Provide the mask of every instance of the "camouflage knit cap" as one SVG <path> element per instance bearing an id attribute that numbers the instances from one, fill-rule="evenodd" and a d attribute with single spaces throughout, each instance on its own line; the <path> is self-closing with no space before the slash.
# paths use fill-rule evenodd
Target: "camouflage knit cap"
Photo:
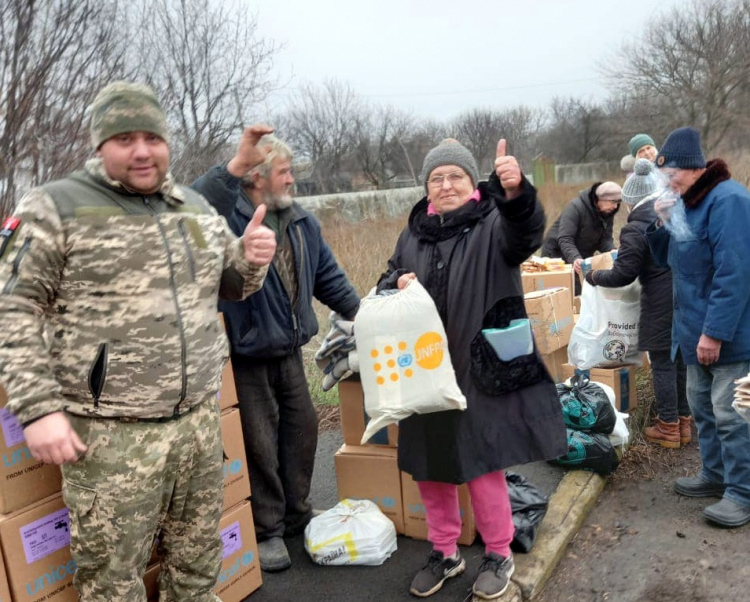
<path id="1" fill-rule="evenodd" d="M 153 90 L 148 85 L 119 81 L 105 86 L 95 98 L 90 108 L 91 116 L 90 134 L 92 146 L 96 150 L 107 140 L 116 135 L 131 132 L 140 131 L 152 133 L 167 141 L 168 136 L 166 116 Z"/>

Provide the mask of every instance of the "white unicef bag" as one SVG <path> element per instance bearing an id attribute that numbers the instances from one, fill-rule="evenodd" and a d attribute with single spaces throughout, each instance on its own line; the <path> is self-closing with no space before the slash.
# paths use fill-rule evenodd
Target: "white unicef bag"
<path id="1" fill-rule="evenodd" d="M 382 513 L 376 504 L 368 500 L 357 500 L 345 499 L 329 510 L 313 518 L 305 528 L 305 548 L 315 563 L 322 565 L 364 565 L 375 566 L 383 564 L 397 548 L 397 539 L 394 523 Z"/>
<path id="2" fill-rule="evenodd" d="M 637 280 L 627 286 L 615 288 L 593 286 L 584 281 L 582 287 L 580 316 L 572 331 L 568 348 L 568 359 L 570 364 L 580 369 L 642 363 L 642 353 L 638 351 L 638 330 L 640 318 L 640 307 L 641 285 Z"/>
<path id="3" fill-rule="evenodd" d="M 428 413 L 453 409 L 466 410 L 466 399 L 458 387 L 449 354 L 445 331 L 434 301 L 418 281 L 413 281 L 404 289 L 388 295 L 369 295 L 363 299 L 355 319 L 354 329 L 360 366 L 360 374 L 365 400 L 365 410 L 370 419 L 361 440 L 362 444 L 383 427 L 396 422 L 414 413 Z"/>

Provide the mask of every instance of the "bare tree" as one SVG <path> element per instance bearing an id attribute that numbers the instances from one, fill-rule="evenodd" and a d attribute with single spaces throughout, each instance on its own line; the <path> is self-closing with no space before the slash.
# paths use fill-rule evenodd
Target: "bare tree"
<path id="1" fill-rule="evenodd" d="M 293 97 L 287 109 L 278 119 L 279 129 L 294 148 L 296 154 L 310 161 L 312 166 L 312 177 L 319 192 L 324 193 L 347 191 L 352 189 L 352 174 L 344 172 L 345 163 L 352 150 L 357 120 L 361 114 L 362 102 L 348 84 L 335 80 L 327 80 L 321 85 L 306 83 L 301 86 Z"/>
<path id="2" fill-rule="evenodd" d="M 490 169 L 490 165 L 494 159 L 494 151 L 502 131 L 502 115 L 498 110 L 475 108 L 459 115 L 452 125 L 452 129 L 456 132 L 456 138 L 469 149 L 476 160 L 480 173 L 485 173 Z"/>
<path id="3" fill-rule="evenodd" d="M 410 133 L 401 141 L 403 146 L 405 155 L 409 157 L 415 173 L 418 184 L 425 184 L 421 179 L 421 172 L 426 154 L 435 146 L 444 139 L 451 136 L 455 136 L 446 124 L 442 122 L 430 119 L 431 120 L 424 120 L 414 123 Z"/>
<path id="4" fill-rule="evenodd" d="M 462 114 L 454 122 L 452 127 L 456 132 L 458 138 L 472 153 L 476 160 L 481 174 L 488 174 L 493 168 L 497 143 L 500 138 L 505 138 L 508 143 L 507 152 L 514 155 L 523 164 L 530 164 L 535 138 L 543 121 L 543 113 L 521 105 L 507 110 L 473 109 Z"/>
<path id="5" fill-rule="evenodd" d="M 540 146 L 558 162 L 578 163 L 598 160 L 606 158 L 603 149 L 608 133 L 608 118 L 602 106 L 594 102 L 581 100 L 573 97 L 565 98 L 554 98 L 550 106 L 549 125 L 540 138 Z"/>
<path id="6" fill-rule="evenodd" d="M 140 34 L 141 43 L 132 59 L 138 60 L 140 76 L 152 85 L 161 99 L 167 112 L 171 132 L 172 170 L 180 181 L 191 181 L 219 159 L 230 141 L 248 122 L 254 106 L 265 98 L 276 83 L 271 74 L 272 60 L 279 46 L 257 36 L 257 18 L 249 13 L 243 3 L 226 1 L 216 2 L 209 0 L 143 0 L 133 10 L 133 26 Z"/>
<path id="7" fill-rule="evenodd" d="M 750 2 L 746 0 L 693 0 L 691 4 L 676 6 L 649 24 L 640 39 L 623 46 L 613 61 L 601 67 L 602 71 L 622 93 L 648 95 L 661 100 L 663 106 L 668 107 L 671 125 L 692 125 L 700 129 L 703 143 L 709 151 L 721 143 L 731 128 L 750 126 L 748 111 L 750 81 Z"/>
<path id="8" fill-rule="evenodd" d="M 80 163 L 89 152 L 86 128 L 86 110 L 93 93 L 116 74 L 123 74 L 123 39 L 117 35 L 121 12 L 115 0 L 50 0 L 31 2 L 24 0 L 8 0 L 0 14 L 0 149 L 0 214 L 9 213 L 17 197 L 25 188 L 65 173 Z"/>
<path id="9" fill-rule="evenodd" d="M 355 120 L 353 136 L 353 158 L 356 165 L 366 180 L 376 189 L 389 188 L 395 180 L 402 176 L 406 176 L 416 183 L 415 169 L 404 143 L 411 133 L 413 121 L 411 117 L 391 106 L 372 108 L 363 106 Z"/>

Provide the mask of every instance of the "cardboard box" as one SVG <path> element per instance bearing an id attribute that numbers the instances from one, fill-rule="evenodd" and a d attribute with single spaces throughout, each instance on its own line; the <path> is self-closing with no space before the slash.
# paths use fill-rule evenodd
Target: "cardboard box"
<path id="1" fill-rule="evenodd" d="M 223 543 L 222 565 L 214 591 L 223 602 L 241 602 L 262 585 L 262 579 L 252 513 L 250 502 L 245 500 L 224 512 L 220 521 L 220 531 Z M 160 564 L 150 566 L 143 578 L 149 600 L 154 599 L 149 592 L 158 587 L 157 582 Z"/>
<path id="2" fill-rule="evenodd" d="M 218 403 L 221 410 L 222 410 L 239 405 L 235 384 L 231 359 L 228 359 L 226 364 L 222 373 L 221 386 L 219 391 L 217 394 Z"/>
<path id="3" fill-rule="evenodd" d="M 589 377 L 591 381 L 603 383 L 613 388 L 615 394 L 616 406 L 619 411 L 624 412 L 628 412 L 637 406 L 637 396 L 635 378 L 635 373 L 638 367 L 630 365 L 613 368 L 594 368 L 587 370 L 580 370 L 567 363 L 563 365 L 563 372 L 564 380 L 576 374 L 583 374 Z"/>
<path id="4" fill-rule="evenodd" d="M 524 302 L 527 314 L 530 321 L 537 347 L 542 354 L 548 354 L 568 345 L 573 327 L 573 315 L 572 302 L 569 290 L 564 288 L 557 288 L 530 292 L 524 295 Z"/>
<path id="5" fill-rule="evenodd" d="M 217 394 L 218 403 L 221 410 L 238 405 L 238 401 L 232 366 L 231 359 L 228 359 L 222 373 L 220 390 Z M 223 313 L 218 314 L 223 329 L 226 333 L 226 328 Z"/>
<path id="6" fill-rule="evenodd" d="M 11 598 L 10 595 L 10 591 L 5 570 L 4 562 L 2 556 L 2 552 L 0 548 L 0 602 L 10 602 Z"/>
<path id="7" fill-rule="evenodd" d="M 34 459 L 24 439 L 22 426 L 7 409 L 3 408 L 0 411 L 0 450 L 2 454 L 2 464 L 0 464 L 0 513 L 5 514 L 16 511 L 61 491 L 61 474 L 59 466 L 40 462 Z M 4 391 L 2 397 L 2 406 L 6 401 Z"/>
<path id="8" fill-rule="evenodd" d="M 546 368 L 552 377 L 555 383 L 563 382 L 565 378 L 563 375 L 563 365 L 568 362 L 567 345 L 549 354 L 541 355 Z"/>
<path id="9" fill-rule="evenodd" d="M 575 295 L 573 301 L 573 309 L 574 315 L 576 315 L 580 314 L 581 308 L 581 296 L 579 295 Z"/>
<path id="10" fill-rule="evenodd" d="M 223 468 L 224 472 L 224 511 L 232 507 L 251 496 L 248 464 L 247 463 L 240 414 L 238 408 L 231 408 L 222 412 L 221 420 L 224 460 Z"/>
<path id="11" fill-rule="evenodd" d="M 352 378 L 340 381 L 338 385 L 341 425 L 344 440 L 344 444 L 359 446 L 367 424 L 369 420 L 364 410 L 364 392 L 359 378 Z M 364 445 L 382 445 L 396 447 L 398 440 L 398 427 L 395 423 L 377 431 Z"/>
<path id="12" fill-rule="evenodd" d="M 21 511 L 0 517 L 0 541 L 13 602 L 77 602 L 78 594 L 73 585 L 73 578 L 77 563 L 71 558 L 69 546 L 70 539 L 68 510 L 63 503 L 61 494 L 56 494 Z"/>
<path id="13" fill-rule="evenodd" d="M 586 273 L 593 270 L 605 270 L 612 269 L 614 265 L 614 261 L 617 255 L 617 250 L 613 250 L 605 253 L 600 253 L 596 254 L 591 257 L 584 259 L 581 267 L 581 271 L 578 275 L 582 285 L 584 281 Z"/>
<path id="14" fill-rule="evenodd" d="M 552 288 L 567 288 L 571 297 L 571 306 L 575 295 L 575 289 L 574 272 L 571 264 L 566 264 L 564 269 L 560 270 L 539 272 L 522 272 L 521 275 L 523 292 L 525 293 Z"/>
<path id="15" fill-rule="evenodd" d="M 404 534 L 404 520 L 400 473 L 397 462 L 397 449 L 379 446 L 353 446 L 344 444 L 337 452 L 334 457 L 339 499 L 367 499 L 377 504 L 382 512 L 393 522 L 397 533 Z"/>
<path id="16" fill-rule="evenodd" d="M 417 484 L 409 474 L 402 472 L 401 477 L 404 514 L 404 535 L 417 539 L 426 540 L 428 531 L 425 510 Z M 458 543 L 464 545 L 472 545 L 476 536 L 476 528 L 468 486 L 464 484 L 458 487 L 459 504 L 462 522 L 462 528 Z"/>
<path id="17" fill-rule="evenodd" d="M 262 579 L 251 507 L 249 501 L 244 501 L 225 512 L 221 519 L 220 526 L 221 536 L 224 543 L 223 558 L 221 569 L 214 592 L 218 595 L 223 602 L 240 602 L 261 586 Z"/>

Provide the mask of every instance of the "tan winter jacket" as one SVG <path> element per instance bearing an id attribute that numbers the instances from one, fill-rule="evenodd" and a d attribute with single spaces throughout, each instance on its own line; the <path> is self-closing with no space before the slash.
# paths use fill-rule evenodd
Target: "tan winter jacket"
<path id="1" fill-rule="evenodd" d="M 60 409 L 83 416 L 165 418 L 181 414 L 216 393 L 229 346 L 217 318 L 217 297 L 239 301 L 260 288 L 268 268 L 251 265 L 244 260 L 242 241 L 233 235 L 226 224 L 197 192 L 173 184 L 170 176 L 157 194 L 144 196 L 131 193 L 105 175 L 99 159 L 92 159 L 83 171 L 28 192 L 0 234 L 0 381 L 9 394 L 8 409 L 24 424 Z"/>

